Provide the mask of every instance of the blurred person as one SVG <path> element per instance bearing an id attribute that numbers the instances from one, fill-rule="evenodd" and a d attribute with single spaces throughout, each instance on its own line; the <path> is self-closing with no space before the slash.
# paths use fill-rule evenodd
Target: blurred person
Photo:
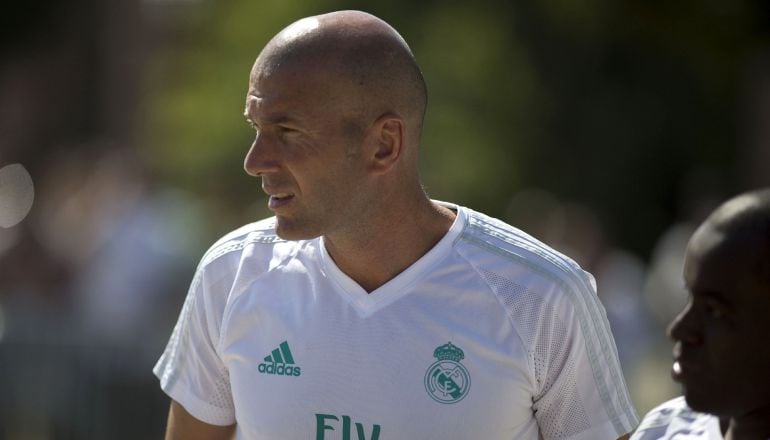
<path id="1" fill-rule="evenodd" d="M 43 288 L 38 277 L 47 276 L 38 260 L 21 260 L 17 280 L 31 279 L 30 283 L 15 286 L 0 274 L 0 298 L 6 316 L 4 337 L 0 336 L 0 438 L 150 438 L 165 426 L 162 412 L 169 404 L 147 372 L 156 361 L 179 299 L 181 275 L 195 266 L 188 247 L 201 234 L 194 202 L 182 193 L 152 185 L 133 149 L 94 141 L 87 150 L 74 148 L 63 155 L 54 155 L 39 179 L 40 190 L 31 235 L 40 244 L 40 254 L 64 263 L 69 275 L 59 285 Z M 78 404 L 73 406 L 72 395 L 78 395 Z M 130 397 L 116 390 L 131 390 Z M 37 256 L 28 252 L 17 256 Z M 139 416 L 145 423 L 134 423 Z"/>
<path id="2" fill-rule="evenodd" d="M 632 437 L 640 440 L 684 438 L 699 439 L 766 440 L 770 437 L 770 347 L 764 341 L 770 333 L 770 188 L 736 196 L 716 209 L 695 232 L 687 246 L 683 274 L 690 299 L 684 309 L 671 323 L 668 334 L 675 341 L 672 377 L 682 385 L 684 396 L 668 401 L 654 409 L 646 416 Z"/>
<path id="3" fill-rule="evenodd" d="M 615 345 L 591 276 L 571 260 L 507 224 L 461 206 L 428 199 L 418 174 L 418 147 L 427 98 L 424 79 L 405 40 L 384 21 L 360 11 L 342 11 L 302 19 L 285 28 L 266 45 L 251 70 L 245 116 L 258 132 L 245 159 L 245 171 L 260 178 L 274 217 L 245 226 L 223 237 L 202 258 L 173 334 L 154 370 L 171 401 L 166 438 L 399 439 L 606 439 L 625 438 L 637 421 L 619 366 Z"/>

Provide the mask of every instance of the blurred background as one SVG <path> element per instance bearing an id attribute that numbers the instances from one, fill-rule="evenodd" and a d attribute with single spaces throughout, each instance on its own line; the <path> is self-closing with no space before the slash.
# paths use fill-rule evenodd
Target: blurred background
<path id="1" fill-rule="evenodd" d="M 762 1 L 536 0 L 415 1 L 254 0 L 42 0 L 4 5 L 0 23 L 0 439 L 115 439 L 160 438 L 169 404 L 150 371 L 170 336 L 198 258 L 218 237 L 240 225 L 269 215 L 258 181 L 242 172 L 242 161 L 254 134 L 241 117 L 249 70 L 256 55 L 271 36 L 296 18 L 337 9 L 362 9 L 388 20 L 410 43 L 426 75 L 430 98 L 422 150 L 423 178 L 431 197 L 455 202 L 506 220 L 570 255 L 595 275 L 608 313 L 631 394 L 640 414 L 679 392 L 669 378 L 671 344 L 665 338 L 665 326 L 686 302 L 680 274 L 683 249 L 694 227 L 717 204 L 736 193 L 770 183 L 770 3 Z"/>

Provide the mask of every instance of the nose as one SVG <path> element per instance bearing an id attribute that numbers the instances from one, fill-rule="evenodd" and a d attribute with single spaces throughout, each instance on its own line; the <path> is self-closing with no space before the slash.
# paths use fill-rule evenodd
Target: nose
<path id="1" fill-rule="evenodd" d="M 247 174 L 256 177 L 277 170 L 279 167 L 277 156 L 273 150 L 269 141 L 266 137 L 264 133 L 260 132 L 256 136 L 249 150 L 244 159 L 244 168 Z"/>
<path id="2" fill-rule="evenodd" d="M 680 341 L 689 344 L 698 344 L 702 341 L 702 337 L 698 318 L 693 310 L 692 300 L 687 305 L 670 324 L 667 330 L 668 337 L 675 341 Z"/>

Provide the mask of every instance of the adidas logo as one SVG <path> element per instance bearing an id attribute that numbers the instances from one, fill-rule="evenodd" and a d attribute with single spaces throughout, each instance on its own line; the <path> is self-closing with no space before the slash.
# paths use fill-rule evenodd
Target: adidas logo
<path id="1" fill-rule="evenodd" d="M 296 366 L 287 341 L 284 341 L 275 349 L 269 355 L 264 358 L 264 362 L 259 364 L 258 369 L 259 372 L 264 374 L 292 376 L 300 376 L 301 372 L 299 366 Z"/>

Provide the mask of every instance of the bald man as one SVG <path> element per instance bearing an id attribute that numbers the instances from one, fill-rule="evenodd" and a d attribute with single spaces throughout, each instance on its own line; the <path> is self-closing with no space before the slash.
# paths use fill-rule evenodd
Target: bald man
<path id="1" fill-rule="evenodd" d="M 245 159 L 245 171 L 260 179 L 274 217 L 242 227 L 222 238 L 204 255 L 167 348 L 154 370 L 172 401 L 167 432 L 168 439 L 380 439 L 615 439 L 631 430 L 637 419 L 630 403 L 605 315 L 596 295 L 593 280 L 571 260 L 509 225 L 459 205 L 431 200 L 422 189 L 418 171 L 418 149 L 426 104 L 426 86 L 410 49 L 398 33 L 382 20 L 363 12 L 343 11 L 302 19 L 288 26 L 270 41 L 257 58 L 250 75 L 244 116 L 257 132 Z"/>
<path id="2" fill-rule="evenodd" d="M 676 439 L 709 440 L 765 440 L 770 438 L 770 345 L 766 342 L 770 334 L 770 188 L 741 195 L 723 204 L 698 228 L 689 242 L 685 257 L 684 276 L 685 284 L 690 293 L 690 301 L 669 327 L 669 335 L 675 342 L 672 376 L 683 385 L 684 396 L 662 404 L 647 415 L 632 438 L 640 440 Z"/>

